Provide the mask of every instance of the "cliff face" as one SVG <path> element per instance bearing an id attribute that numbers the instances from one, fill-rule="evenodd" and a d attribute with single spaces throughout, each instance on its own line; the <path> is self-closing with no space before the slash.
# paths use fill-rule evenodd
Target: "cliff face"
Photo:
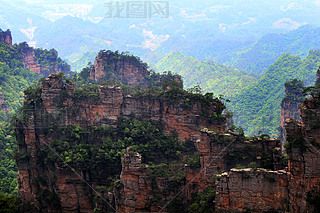
<path id="1" fill-rule="evenodd" d="M 286 171 L 269 171 L 261 169 L 254 170 L 250 168 L 251 169 L 233 169 L 228 173 L 224 173 L 219 177 L 219 181 L 217 183 L 216 208 L 221 211 L 242 212 L 252 211 L 255 212 L 269 212 L 267 211 L 284 212 L 288 207 L 288 176 Z"/>
<path id="2" fill-rule="evenodd" d="M 154 97 L 145 97 L 125 96 L 119 87 L 106 87 L 100 86 L 98 90 L 99 101 L 93 102 L 86 100 L 75 100 L 71 98 L 61 99 L 61 94 L 68 93 L 70 98 L 76 91 L 73 83 L 64 81 L 57 75 L 52 75 L 42 83 L 42 87 L 39 91 L 39 100 L 42 104 L 34 110 L 24 112 L 30 116 L 27 121 L 19 126 L 18 149 L 18 172 L 19 193 L 23 199 L 34 203 L 42 208 L 52 211 L 73 212 L 71 211 L 92 212 L 94 203 L 90 199 L 95 196 L 93 191 L 87 187 L 83 187 L 82 178 L 93 186 L 106 184 L 105 175 L 100 178 L 88 173 L 80 171 L 76 173 L 56 163 L 44 166 L 43 160 L 39 160 L 39 153 L 53 142 L 46 131 L 50 123 L 54 120 L 55 128 L 64 128 L 68 125 L 75 125 L 85 128 L 89 125 L 100 126 L 116 126 L 120 117 L 134 117 L 141 120 L 161 122 L 167 134 L 176 129 L 179 138 L 183 139 L 200 138 L 199 128 L 204 127 L 224 131 L 226 127 L 224 122 L 211 122 L 204 117 L 201 102 L 195 101 L 189 108 L 183 107 L 184 99 L 181 97 L 173 103 L 164 98 Z M 123 169 L 121 175 L 121 186 L 113 196 L 116 201 L 116 208 L 121 212 L 134 210 L 158 211 L 161 205 L 174 196 L 175 192 L 169 193 L 170 188 L 170 181 L 160 176 L 150 180 L 147 169 L 141 165 L 139 154 L 129 154 L 123 157 Z M 219 111 L 223 104 L 216 99 L 206 110 L 209 116 Z M 46 203 L 45 195 L 49 195 L 57 204 L 53 206 Z M 160 193 L 149 190 L 155 182 Z M 29 105 L 37 105 L 35 100 L 31 98 Z M 102 169 L 99 174 L 105 174 Z M 156 202 L 157 198 L 162 201 Z"/>
<path id="3" fill-rule="evenodd" d="M 28 67 L 31 71 L 42 75 L 45 77 L 52 73 L 57 73 L 61 72 L 68 73 L 70 72 L 70 66 L 64 62 L 58 57 L 57 52 L 53 49 L 49 51 L 41 49 L 35 49 L 31 47 L 25 42 L 18 44 L 12 45 L 12 38 L 10 30 L 5 31 L 5 32 L 0 29 L 0 43 L 3 43 L 9 45 L 9 47 L 17 50 L 19 57 L 24 65 L 24 67 Z M 6 63 L 6 61 L 3 62 Z"/>
<path id="4" fill-rule="evenodd" d="M 300 109 L 301 117 L 301 122 L 288 118 L 285 123 L 286 137 L 287 144 L 286 148 L 288 155 L 288 168 L 285 170 L 272 171 L 248 170 L 231 170 L 231 172 L 223 174 L 217 184 L 216 209 L 221 210 L 244 211 L 248 208 L 256 212 L 273 211 L 288 212 L 318 212 L 320 209 L 319 201 L 320 193 L 320 172 L 319 168 L 320 164 L 319 144 L 320 128 L 319 124 L 320 118 L 320 107 L 318 98 L 311 98 L 305 100 Z"/>
<path id="5" fill-rule="evenodd" d="M 143 63 L 139 58 L 134 56 L 130 56 L 125 53 L 121 53 L 108 51 L 100 51 L 94 62 L 94 66 L 91 67 L 90 74 L 90 78 L 96 81 L 96 82 L 100 82 L 104 80 L 108 80 L 112 79 L 121 82 L 126 85 L 133 86 L 139 85 L 140 86 L 145 87 L 149 85 L 153 85 L 166 80 L 161 76 L 154 76 L 150 75 L 147 64 Z M 179 83 L 181 88 L 183 87 L 181 78 L 177 75 L 174 75 L 172 80 L 174 80 Z"/>
<path id="6" fill-rule="evenodd" d="M 22 59 L 22 61 L 25 67 L 27 67 L 33 72 L 40 74 L 41 70 L 42 69 L 40 65 L 37 61 L 35 57 L 35 52 L 34 54 L 33 48 L 29 47 L 27 43 L 22 44 L 24 45 L 23 51 L 20 52 Z"/>
<path id="7" fill-rule="evenodd" d="M 320 164 L 320 155 L 319 151 L 320 145 L 320 128 L 319 124 L 320 106 L 318 98 L 310 98 L 305 100 L 301 108 L 301 123 L 288 119 L 286 123 L 287 136 L 288 146 L 289 170 L 292 175 L 290 181 L 289 188 L 290 192 L 290 211 L 299 212 L 316 212 L 320 210 L 320 207 L 318 202 L 320 193 L 320 172 L 319 168 Z"/>
<path id="8" fill-rule="evenodd" d="M 226 120 L 221 114 L 224 108 L 222 101 L 195 94 L 189 95 L 169 86 L 156 95 L 139 93 L 127 96 L 119 86 L 103 86 L 91 87 L 87 90 L 76 87 L 72 81 L 64 80 L 61 75 L 52 74 L 31 94 L 25 96 L 25 111 L 16 125 L 18 148 L 17 154 L 19 193 L 24 201 L 32 202 L 44 212 L 91 212 L 99 210 L 103 212 L 148 212 L 159 211 L 178 212 L 177 207 L 185 211 L 196 193 L 201 193 L 207 188 L 212 186 L 216 189 L 215 206 L 216 211 L 228 211 L 243 212 L 251 210 L 255 212 L 277 211 L 304 212 L 316 212 L 320 210 L 318 203 L 320 195 L 319 149 L 320 137 L 320 104 L 317 98 L 307 99 L 301 107 L 301 122 L 288 119 L 283 124 L 286 132 L 288 159 L 288 169 L 284 165 L 281 153 L 281 140 L 271 139 L 265 135 L 249 139 L 230 130 L 226 132 Z M 134 147 L 128 148 L 121 159 L 121 170 L 117 168 L 120 179 L 111 184 L 113 171 L 106 165 L 109 161 L 117 163 L 108 153 L 113 152 L 115 147 L 134 139 L 127 137 L 122 140 L 115 140 L 109 145 L 110 135 L 115 134 L 110 128 L 118 128 L 122 118 L 134 118 L 138 120 L 160 123 L 167 135 L 175 132 L 180 141 L 191 141 L 199 153 L 200 163 L 198 167 L 188 163 L 148 165 L 142 163 L 143 155 L 133 151 Z M 91 77 L 98 81 L 114 78 L 129 85 L 149 86 L 149 76 L 143 81 L 130 75 L 134 73 L 142 78 L 143 65 L 133 64 L 126 55 L 120 60 L 110 53 L 101 52 L 106 58 L 94 64 Z M 283 107 L 292 110 L 294 105 L 288 92 L 287 98 L 283 102 Z M 283 118 L 296 115 L 288 111 Z M 245 169 L 231 169 L 239 166 L 253 168 Z M 84 162 L 83 156 L 91 156 L 90 160 Z M 87 135 L 88 141 L 83 141 L 82 135 Z M 157 76 L 157 83 L 161 82 L 161 76 Z M 121 132 L 130 132 L 130 128 L 126 128 Z M 72 146 L 80 147 L 75 152 Z M 96 169 L 86 168 L 88 164 Z M 74 160 L 69 160 L 74 153 Z M 75 142 L 70 144 L 71 137 Z M 54 137 L 56 132 L 61 135 Z M 52 155 L 57 155 L 54 161 Z M 138 133 L 134 127 L 133 132 Z"/>
<path id="9" fill-rule="evenodd" d="M 149 173 L 147 165 L 142 165 L 141 162 L 141 155 L 140 155 L 129 150 L 128 149 L 126 153 L 122 158 L 122 170 L 120 178 L 118 182 L 118 186 L 114 190 L 114 194 L 117 195 L 115 204 L 117 212 L 159 212 L 176 194 L 178 190 L 183 187 L 175 186 L 176 182 L 167 178 L 163 177 L 155 176 Z"/>
<path id="10" fill-rule="evenodd" d="M 25 42 L 19 45 L 21 45 L 20 51 L 21 59 L 25 67 L 27 67 L 33 72 L 43 75 L 45 77 L 49 77 L 47 76 L 51 73 L 57 73 L 61 72 L 68 73 L 70 72 L 70 67 L 68 68 L 61 68 L 63 67 L 57 65 L 57 59 L 44 59 L 47 61 L 53 64 L 48 65 L 44 65 L 40 63 L 38 58 L 37 58 L 35 53 L 35 49 L 31 47 L 26 43 Z"/>
<path id="11" fill-rule="evenodd" d="M 12 46 L 12 40 L 11 31 L 9 29 L 6 31 L 2 31 L 0 28 L 0 42 L 3 43 L 8 44 L 11 48 Z"/>
<path id="12" fill-rule="evenodd" d="M 291 81 L 285 83 L 285 96 L 282 101 L 281 106 L 281 121 L 279 135 L 280 140 L 281 138 L 282 144 L 282 151 L 284 148 L 284 144 L 286 140 L 285 121 L 287 118 L 291 118 L 300 121 L 300 107 L 302 103 L 303 99 L 303 95 L 302 92 L 304 88 L 304 86 L 303 82 L 295 80 L 291 80 Z"/>

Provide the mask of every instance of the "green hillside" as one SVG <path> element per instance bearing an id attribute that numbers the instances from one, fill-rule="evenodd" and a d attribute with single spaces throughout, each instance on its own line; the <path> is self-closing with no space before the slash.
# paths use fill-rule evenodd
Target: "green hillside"
<path id="1" fill-rule="evenodd" d="M 178 52 L 173 52 L 160 60 L 155 66 L 158 71 L 164 71 L 169 70 L 174 72 L 182 76 L 184 81 L 184 87 L 189 88 L 198 85 L 200 85 L 203 90 L 207 92 L 213 92 L 215 95 L 222 94 L 228 97 L 230 97 L 246 88 L 252 83 L 257 81 L 256 77 L 244 71 L 232 68 L 215 62 L 211 60 L 207 61 L 199 61 L 192 57 L 187 57 Z"/>
<path id="2" fill-rule="evenodd" d="M 315 28 L 309 25 L 305 25 L 296 30 L 290 32 L 285 34 L 268 34 L 263 36 L 255 43 L 251 47 L 235 56 L 231 61 L 226 63 L 234 67 L 247 70 L 247 71 L 259 74 L 264 73 L 274 61 L 284 53 L 290 53 L 295 55 L 299 55 L 304 58 L 308 55 L 309 50 L 314 49 L 320 49 L 320 45 L 319 41 L 320 37 L 320 28 Z"/>
<path id="3" fill-rule="evenodd" d="M 277 59 L 269 68 L 266 73 L 262 76 L 260 80 L 254 83 L 232 98 L 228 106 L 235 114 L 234 117 L 235 124 L 243 127 L 247 135 L 258 134 L 259 130 L 263 133 L 269 134 L 273 137 L 278 137 L 278 128 L 280 124 L 281 112 L 280 104 L 285 92 L 284 83 L 289 80 L 295 78 L 304 81 L 305 85 L 309 86 L 314 84 L 316 77 L 316 71 L 320 64 L 320 51 L 311 50 L 305 60 L 300 58 L 300 56 L 294 56 L 290 54 L 284 54 Z"/>

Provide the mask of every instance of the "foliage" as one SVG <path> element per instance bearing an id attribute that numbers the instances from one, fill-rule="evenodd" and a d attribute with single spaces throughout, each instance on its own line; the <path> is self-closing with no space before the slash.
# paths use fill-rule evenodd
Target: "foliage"
<path id="1" fill-rule="evenodd" d="M 312 49 L 320 49 L 319 43 L 315 42 L 319 39 L 319 29 L 313 27 L 309 25 L 304 25 L 297 29 L 284 34 L 268 34 L 263 36 L 256 42 L 242 51 L 239 51 L 236 56 L 232 58 L 228 64 L 239 69 L 244 69 L 247 71 L 259 74 L 265 73 L 272 64 L 284 53 L 290 53 L 295 55 L 299 55 L 304 58 L 308 55 L 308 52 Z"/>
<path id="2" fill-rule="evenodd" d="M 302 93 L 304 89 L 304 82 L 296 79 L 292 79 L 292 80 L 286 82 L 284 85 L 286 89 L 286 94 L 284 98 L 282 100 L 281 105 L 283 108 L 284 103 L 289 103 L 293 104 L 302 103 L 303 99 L 303 97 Z"/>
<path id="3" fill-rule="evenodd" d="M 251 136 L 258 133 L 260 131 L 263 133 L 268 134 L 272 137 L 277 137 L 278 133 L 278 128 L 281 118 L 281 100 L 285 95 L 284 84 L 291 79 L 299 79 L 304 82 L 307 86 L 314 83 L 316 71 L 320 64 L 320 51 L 314 51 L 310 51 L 306 59 L 302 60 L 299 56 L 293 56 L 289 54 L 284 54 L 273 64 L 269 68 L 259 81 L 251 85 L 242 92 L 231 99 L 231 104 L 227 104 L 227 107 L 233 111 L 234 115 L 233 117 L 235 125 L 243 127 L 246 135 Z M 300 85 L 300 81 L 295 82 Z"/>
<path id="4" fill-rule="evenodd" d="M 223 94 L 227 97 L 235 96 L 233 95 L 240 92 L 251 84 L 257 81 L 257 77 L 251 74 L 241 70 L 236 69 L 211 61 L 213 60 L 205 61 L 199 61 L 195 58 L 185 56 L 178 52 L 173 52 L 162 59 L 155 65 L 157 71 L 170 70 L 182 76 L 184 80 L 184 86 L 187 88 L 191 88 L 199 84 L 205 92 L 212 92 L 215 94 Z"/>
<path id="5" fill-rule="evenodd" d="M 14 153 L 17 147 L 15 141 L 14 137 L 11 137 L 11 132 L 9 131 L 8 124 L 4 122 L 1 122 L 0 125 L 1 125 L 0 132 L 0 193 L 2 193 L 6 195 L 12 195 L 17 193 L 17 179 L 16 181 L 17 173 L 17 168 L 13 156 L 14 158 Z"/>
<path id="6" fill-rule="evenodd" d="M 16 197 L 12 196 L 7 196 L 1 193 L 0 194 L 0 213 L 13 213 L 18 212 L 18 208 L 16 204 Z"/>
<path id="7" fill-rule="evenodd" d="M 40 79 L 42 76 L 32 72 L 27 68 L 25 68 L 21 60 L 21 52 L 31 48 L 25 43 L 14 44 L 12 48 L 3 43 L 0 43 L 0 91 L 3 95 L 5 107 L 9 109 L 8 113 L 3 112 L 0 105 L 0 187 L 0 193 L 4 193 L 6 195 L 15 195 L 17 192 L 17 168 L 15 163 L 14 156 L 18 159 L 22 159 L 27 156 L 19 156 L 19 154 L 15 155 L 15 151 L 17 147 L 14 137 L 12 137 L 14 133 L 9 127 L 9 121 L 11 120 L 13 128 L 19 126 L 17 122 L 21 122 L 26 121 L 32 110 L 34 110 L 35 105 L 40 106 L 41 104 L 41 82 L 33 84 Z M 65 65 L 60 58 L 57 58 L 57 53 L 53 50 L 49 51 L 45 50 L 35 49 L 35 52 L 45 53 L 41 59 L 44 64 L 47 58 L 49 61 L 49 53 L 60 62 L 63 67 Z M 26 98 L 23 106 L 24 91 L 25 89 Z M 19 115 L 15 115 L 19 108 Z"/>
<path id="8" fill-rule="evenodd" d="M 44 73 L 44 75 L 48 75 L 54 72 L 56 66 L 61 72 L 68 72 L 70 69 L 70 65 L 68 64 L 64 61 L 58 56 L 58 52 L 54 49 L 47 50 L 45 49 L 36 48 L 35 50 L 34 48 L 35 56 L 39 64 L 45 67 L 49 67 L 50 68 L 48 73 Z"/>
<path id="9" fill-rule="evenodd" d="M 288 153 L 292 152 L 292 149 L 297 148 L 302 152 L 306 149 L 304 145 L 305 141 L 305 140 L 301 134 L 297 135 L 293 135 L 295 136 L 289 135 L 287 138 L 286 145 L 285 143 L 285 148 L 287 152 Z"/>
<path id="10" fill-rule="evenodd" d="M 207 213 L 214 212 L 215 208 L 214 207 L 214 202 L 216 192 L 215 191 L 213 187 L 208 187 L 201 193 L 197 193 L 193 195 L 192 202 L 188 209 L 188 212 L 193 213 Z"/>
<path id="11" fill-rule="evenodd" d="M 89 63 L 91 64 L 95 59 L 98 53 L 96 52 L 85 52 L 80 58 L 76 60 L 71 59 L 68 61 L 70 64 L 73 70 L 77 72 L 81 72 L 82 69 L 87 66 L 88 62 Z"/>
<path id="12" fill-rule="evenodd" d="M 53 209 L 60 209 L 61 206 L 60 203 L 59 197 L 53 192 L 46 190 L 40 190 L 40 192 L 38 193 L 36 198 L 39 203 L 39 207 L 40 209 L 44 209 L 48 207 L 52 208 Z"/>
<path id="13" fill-rule="evenodd" d="M 167 164 L 172 161 L 177 160 L 181 152 L 189 151 L 189 148 L 180 143 L 175 135 L 171 136 L 163 132 L 161 125 L 153 124 L 135 119 L 126 120 L 122 119 L 116 127 L 96 127 L 90 126 L 85 129 L 78 126 L 74 126 L 70 125 L 65 128 L 60 128 L 55 131 L 49 132 L 49 136 L 53 138 L 51 147 L 59 156 L 52 152 L 50 148 L 44 146 L 39 149 L 37 156 L 39 164 L 49 164 L 53 162 L 57 162 L 63 167 L 68 168 L 64 162 L 78 170 L 93 173 L 102 169 L 111 176 L 116 176 L 120 174 L 121 164 L 121 157 L 127 147 L 131 147 L 142 155 L 142 162 L 156 165 L 160 163 Z"/>
<path id="14" fill-rule="evenodd" d="M 100 100 L 100 96 L 97 84 L 92 86 L 83 86 L 79 88 L 76 89 L 72 94 L 72 98 L 75 102 L 80 101 L 84 101 L 90 103 L 98 103 Z"/>

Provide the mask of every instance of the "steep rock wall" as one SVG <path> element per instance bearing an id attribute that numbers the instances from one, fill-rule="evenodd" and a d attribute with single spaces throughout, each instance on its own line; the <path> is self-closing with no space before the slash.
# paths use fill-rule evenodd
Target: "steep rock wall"
<path id="1" fill-rule="evenodd" d="M 84 186 L 82 178 L 92 185 L 106 185 L 106 180 L 101 180 L 97 177 L 92 177 L 83 172 L 75 173 L 68 167 L 62 167 L 56 163 L 47 167 L 38 160 L 39 151 L 51 144 L 52 140 L 47 137 L 46 130 L 53 118 L 56 128 L 62 128 L 66 125 L 74 125 L 84 127 L 91 125 L 99 126 L 104 125 L 115 126 L 120 116 L 138 118 L 142 120 L 162 122 L 166 132 L 176 131 L 182 140 L 200 136 L 199 128 L 204 127 L 224 131 L 226 127 L 224 122 L 211 122 L 202 116 L 202 104 L 196 100 L 190 108 L 183 108 L 183 99 L 174 103 L 158 97 L 140 97 L 124 96 L 119 87 L 99 87 L 99 101 L 93 102 L 86 100 L 75 100 L 70 97 L 75 91 L 75 85 L 71 82 L 62 80 L 58 75 L 52 74 L 42 84 L 40 95 L 42 105 L 35 110 L 25 111 L 31 115 L 26 123 L 21 125 L 18 129 L 19 133 L 18 164 L 19 171 L 18 176 L 19 187 L 18 191 L 23 200 L 35 203 L 46 211 L 69 212 L 79 211 L 84 212 L 92 212 L 94 207 L 89 198 L 93 196 L 93 192 Z M 144 168 L 139 166 L 139 158 L 136 163 L 130 164 L 126 170 L 125 164 L 121 177 L 122 188 L 116 197 L 118 210 L 124 212 L 134 210 L 159 210 L 158 206 L 152 204 L 154 193 L 147 191 L 152 183 Z M 159 195 L 164 202 L 173 196 L 175 192 L 165 194 L 164 178 L 156 177 L 155 181 L 159 189 L 163 188 L 164 192 Z M 224 104 L 217 100 L 206 110 L 210 116 Z M 56 205 L 47 204 L 45 199 L 41 199 L 41 195 L 49 194 Z M 68 99 L 61 99 L 61 94 L 68 93 Z M 152 205 L 147 208 L 144 203 Z"/>
<path id="2" fill-rule="evenodd" d="M 11 31 L 9 29 L 6 31 L 2 31 L 0 28 L 0 42 L 3 43 L 8 44 L 11 48 L 12 46 L 12 40 Z"/>
<path id="3" fill-rule="evenodd" d="M 62 70 L 62 68 L 55 64 L 51 66 L 45 66 L 40 64 L 37 59 L 35 55 L 35 51 L 34 48 L 30 47 L 26 42 L 21 44 L 22 46 L 20 53 L 22 61 L 25 67 L 27 67 L 33 72 L 43 75 L 44 77 L 48 77 L 49 74 L 53 72 L 53 73 L 66 72 L 66 73 L 70 72 L 70 69 L 66 70 Z"/>
<path id="4" fill-rule="evenodd" d="M 251 211 L 256 212 L 269 212 L 267 211 L 285 212 L 288 208 L 288 175 L 286 171 L 270 171 L 258 169 L 259 170 L 247 169 L 231 169 L 230 173 L 223 173 L 220 178 L 217 185 L 216 206 L 217 211 L 244 212 Z"/>
<path id="5" fill-rule="evenodd" d="M 281 120 L 279 133 L 279 137 L 282 142 L 282 150 L 284 150 L 284 144 L 286 140 L 286 137 L 285 122 L 287 118 L 291 118 L 297 120 L 297 121 L 301 121 L 300 116 L 300 107 L 303 101 L 303 96 L 302 92 L 304 88 L 303 82 L 294 79 L 290 81 L 285 83 L 285 96 L 282 101 L 281 106 Z"/>
<path id="6" fill-rule="evenodd" d="M 301 118 L 301 122 L 295 120 L 288 117 L 284 124 L 286 132 L 286 140 L 287 142 L 286 149 L 288 156 L 288 168 L 284 170 L 272 171 L 255 171 L 251 169 L 238 170 L 232 169 L 231 172 L 223 174 L 217 184 L 216 210 L 221 210 L 245 212 L 249 209 L 259 212 L 271 211 L 290 212 L 319 212 L 320 208 L 319 202 L 320 192 L 320 154 L 319 150 L 320 146 L 320 127 L 319 123 L 320 119 L 320 106 L 318 98 L 309 98 L 304 101 L 300 109 Z"/>
<path id="7" fill-rule="evenodd" d="M 100 51 L 96 58 L 93 65 L 90 70 L 90 78 L 97 82 L 101 82 L 103 80 L 110 80 L 110 79 L 118 81 L 126 85 L 132 86 L 136 86 L 138 85 L 144 87 L 156 84 L 169 79 L 162 78 L 164 77 L 156 75 L 152 76 L 148 68 L 147 64 L 143 63 L 138 57 L 130 56 L 126 54 L 120 54 L 116 52 L 114 53 L 110 51 Z M 173 80 L 179 83 L 181 88 L 184 87 L 181 78 L 177 75 L 173 75 Z"/>
<path id="8" fill-rule="evenodd" d="M 289 166 L 289 170 L 292 175 L 289 183 L 290 197 L 290 211 L 295 212 L 316 212 L 320 210 L 320 207 L 317 201 L 320 196 L 320 154 L 319 150 L 320 138 L 320 128 L 319 124 L 320 118 L 320 106 L 318 98 L 310 98 L 305 100 L 301 108 L 301 123 L 293 120 L 288 119 L 286 123 L 287 137 L 288 144 L 290 149 L 288 150 Z"/>

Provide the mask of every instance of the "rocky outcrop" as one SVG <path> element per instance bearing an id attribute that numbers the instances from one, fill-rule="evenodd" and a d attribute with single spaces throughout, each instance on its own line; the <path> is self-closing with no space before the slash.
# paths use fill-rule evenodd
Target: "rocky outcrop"
<path id="1" fill-rule="evenodd" d="M 10 46 L 11 48 L 12 46 L 12 40 L 11 31 L 9 29 L 6 31 L 2 31 L 0 28 L 0 43 L 4 43 Z"/>
<path id="2" fill-rule="evenodd" d="M 44 77 L 48 77 L 49 74 L 53 72 L 53 73 L 57 73 L 61 72 L 68 73 L 70 72 L 70 68 L 65 69 L 60 66 L 57 65 L 55 60 L 52 65 L 42 65 L 37 58 L 35 54 L 35 50 L 33 47 L 29 47 L 29 45 L 25 42 L 20 44 L 19 44 L 21 59 L 21 60 L 26 68 L 27 67 L 33 72 L 43 75 Z M 53 59 L 45 59 L 49 61 Z"/>
<path id="3" fill-rule="evenodd" d="M 289 193 L 290 209 L 291 212 L 317 212 L 320 210 L 320 206 L 318 201 L 320 196 L 320 154 L 319 150 L 320 146 L 320 128 L 319 124 L 320 116 L 320 106 L 318 98 L 310 98 L 305 100 L 301 108 L 301 123 L 293 120 L 288 119 L 286 123 L 287 136 L 288 146 L 289 170 L 292 175 L 289 184 L 290 195 Z"/>
<path id="4" fill-rule="evenodd" d="M 169 80 L 173 80 L 179 83 L 181 88 L 183 87 L 181 78 L 177 75 L 173 75 L 171 79 L 164 78 L 164 76 L 158 75 L 151 75 L 147 64 L 142 62 L 138 57 L 128 55 L 127 53 L 123 53 L 113 52 L 109 50 L 100 52 L 95 59 L 94 64 L 91 68 L 90 73 L 90 78 L 98 82 L 106 81 L 111 79 L 122 83 L 126 85 L 132 86 L 136 86 L 138 85 L 144 87 L 152 85 L 156 85 L 160 82 L 164 81 Z"/>
<path id="5" fill-rule="evenodd" d="M 215 175 L 224 171 L 228 171 L 235 167 L 246 167 L 250 166 L 255 168 L 260 167 L 271 169 L 277 169 L 284 168 L 282 161 L 283 157 L 280 149 L 281 141 L 277 139 L 268 139 L 258 138 L 250 140 L 246 140 L 244 136 L 231 132 L 222 134 L 218 132 L 211 131 L 205 128 L 201 130 L 201 134 L 199 138 L 193 138 L 200 156 L 201 172 L 197 171 L 187 170 L 186 177 L 189 184 L 186 188 L 187 194 L 190 195 L 201 192 L 212 183 L 212 179 Z"/>
<path id="6" fill-rule="evenodd" d="M 187 108 L 183 106 L 185 98 L 181 96 L 174 104 L 165 98 L 153 97 L 148 96 L 142 97 L 137 97 L 129 95 L 124 95 L 120 87 L 114 86 L 99 86 L 99 95 L 100 101 L 91 104 L 86 101 L 78 101 L 74 102 L 71 100 L 64 102 L 64 110 L 68 112 L 67 123 L 83 126 L 89 123 L 93 125 L 115 125 L 121 115 L 127 117 L 133 116 L 136 118 L 147 121 L 162 121 L 166 132 L 176 131 L 181 139 L 189 139 L 193 136 L 200 136 L 199 128 L 203 127 L 224 131 L 226 127 L 225 122 L 210 122 L 207 117 L 202 116 L 203 107 L 199 101 L 193 102 L 192 106 Z M 58 100 L 60 96 L 60 91 L 67 87 L 70 94 L 75 89 L 74 85 L 66 84 L 56 75 L 52 75 L 43 83 L 42 98 L 45 111 L 52 113 L 56 112 L 60 108 Z M 215 100 L 206 111 L 207 115 L 211 115 L 224 105 L 219 100 Z M 73 113 L 75 108 L 77 108 L 77 114 Z"/>
<path id="7" fill-rule="evenodd" d="M 22 60 L 23 63 L 25 67 L 27 67 L 33 72 L 40 74 L 41 70 L 43 69 L 37 61 L 35 57 L 35 55 L 34 51 L 32 47 L 29 47 L 27 43 L 22 43 L 23 47 L 21 52 L 20 52 Z"/>
<path id="8" fill-rule="evenodd" d="M 116 197 L 116 208 L 117 212 L 121 213 L 130 212 L 158 212 L 174 197 L 176 192 L 170 183 L 170 180 L 164 177 L 158 177 L 150 174 L 148 170 L 148 165 L 141 165 L 141 156 L 139 153 L 135 153 L 128 148 L 126 153 L 122 158 L 122 170 L 120 179 L 116 188 L 115 186 L 115 194 L 119 196 Z"/>
<path id="9" fill-rule="evenodd" d="M 284 126 L 286 130 L 288 164 L 286 169 L 282 161 L 280 139 L 271 139 L 266 135 L 249 139 L 230 130 L 226 132 L 226 121 L 221 113 L 225 106 L 217 99 L 203 99 L 197 95 L 193 100 L 185 98 L 186 93 L 170 93 L 169 100 L 166 95 L 126 95 L 119 86 L 106 86 L 92 87 L 89 95 L 83 94 L 83 90 L 77 89 L 72 81 L 63 79 L 62 75 L 53 74 L 42 82 L 42 86 L 32 98 L 25 97 L 25 103 L 35 107 L 35 110 L 27 111 L 23 121 L 17 123 L 18 151 L 17 155 L 19 192 L 23 200 L 32 202 L 45 212 L 93 212 L 93 208 L 100 209 L 96 196 L 101 196 L 105 202 L 109 204 L 109 211 L 124 212 L 148 212 L 159 211 L 178 212 L 170 209 L 169 204 L 181 197 L 181 202 L 172 206 L 180 207 L 185 211 L 195 194 L 203 192 L 206 188 L 214 183 L 216 189 L 215 208 L 218 211 L 245 212 L 251 210 L 255 212 L 277 211 L 282 212 L 318 212 L 320 208 L 318 202 L 320 195 L 319 149 L 320 145 L 320 101 L 316 98 L 307 99 L 301 107 L 301 122 L 287 118 Z M 179 179 L 175 179 L 158 171 L 162 168 L 143 164 L 141 155 L 128 148 L 122 158 L 122 167 L 120 179 L 115 182 L 113 189 L 101 194 L 94 190 L 98 186 L 109 186 L 105 167 L 96 174 L 81 170 L 77 171 L 71 166 L 67 166 L 55 161 L 49 165 L 38 159 L 49 156 L 48 148 L 53 140 L 46 131 L 54 132 L 54 128 L 62 128 L 73 125 L 84 128 L 107 126 L 116 126 L 122 117 L 161 123 L 166 134 L 175 131 L 182 141 L 191 140 L 200 154 L 200 168 L 193 168 L 187 164 L 177 164 L 178 168 L 183 168 L 185 177 Z M 236 166 L 253 167 L 248 169 L 231 169 Z M 166 92 L 179 91 L 168 88 Z M 170 168 L 172 173 L 177 168 Z M 52 123 L 54 127 L 48 129 Z"/>
<path id="10" fill-rule="evenodd" d="M 216 207 L 219 211 L 238 212 L 246 212 L 250 211 L 255 212 L 286 212 L 289 206 L 288 197 L 289 192 L 288 185 L 288 179 L 289 177 L 286 171 L 269 171 L 261 169 L 255 169 L 250 168 L 248 169 L 233 169 L 228 173 L 223 173 L 219 178 L 216 188 L 217 192 L 215 201 L 216 203 Z"/>
<path id="11" fill-rule="evenodd" d="M 302 92 L 304 88 L 304 85 L 302 81 L 299 81 L 295 79 L 285 83 L 285 96 L 282 101 L 281 106 L 281 120 L 279 132 L 279 137 L 282 142 L 282 150 L 284 150 L 284 146 L 286 139 L 286 137 L 285 122 L 287 118 L 291 118 L 300 121 L 300 107 L 303 101 L 303 96 Z"/>
<path id="12" fill-rule="evenodd" d="M 320 119 L 320 106 L 318 98 L 309 98 L 304 101 L 300 109 L 301 118 L 301 122 L 291 118 L 287 118 L 285 122 L 286 138 L 287 143 L 286 148 L 288 156 L 288 168 L 285 170 L 271 171 L 246 169 L 244 170 L 232 170 L 228 173 L 223 174 L 217 184 L 216 210 L 223 210 L 244 212 L 249 209 L 255 212 L 277 211 L 282 212 L 318 212 L 320 209 L 319 201 L 320 195 L 320 154 L 319 150 L 320 146 L 320 127 L 319 123 Z"/>

